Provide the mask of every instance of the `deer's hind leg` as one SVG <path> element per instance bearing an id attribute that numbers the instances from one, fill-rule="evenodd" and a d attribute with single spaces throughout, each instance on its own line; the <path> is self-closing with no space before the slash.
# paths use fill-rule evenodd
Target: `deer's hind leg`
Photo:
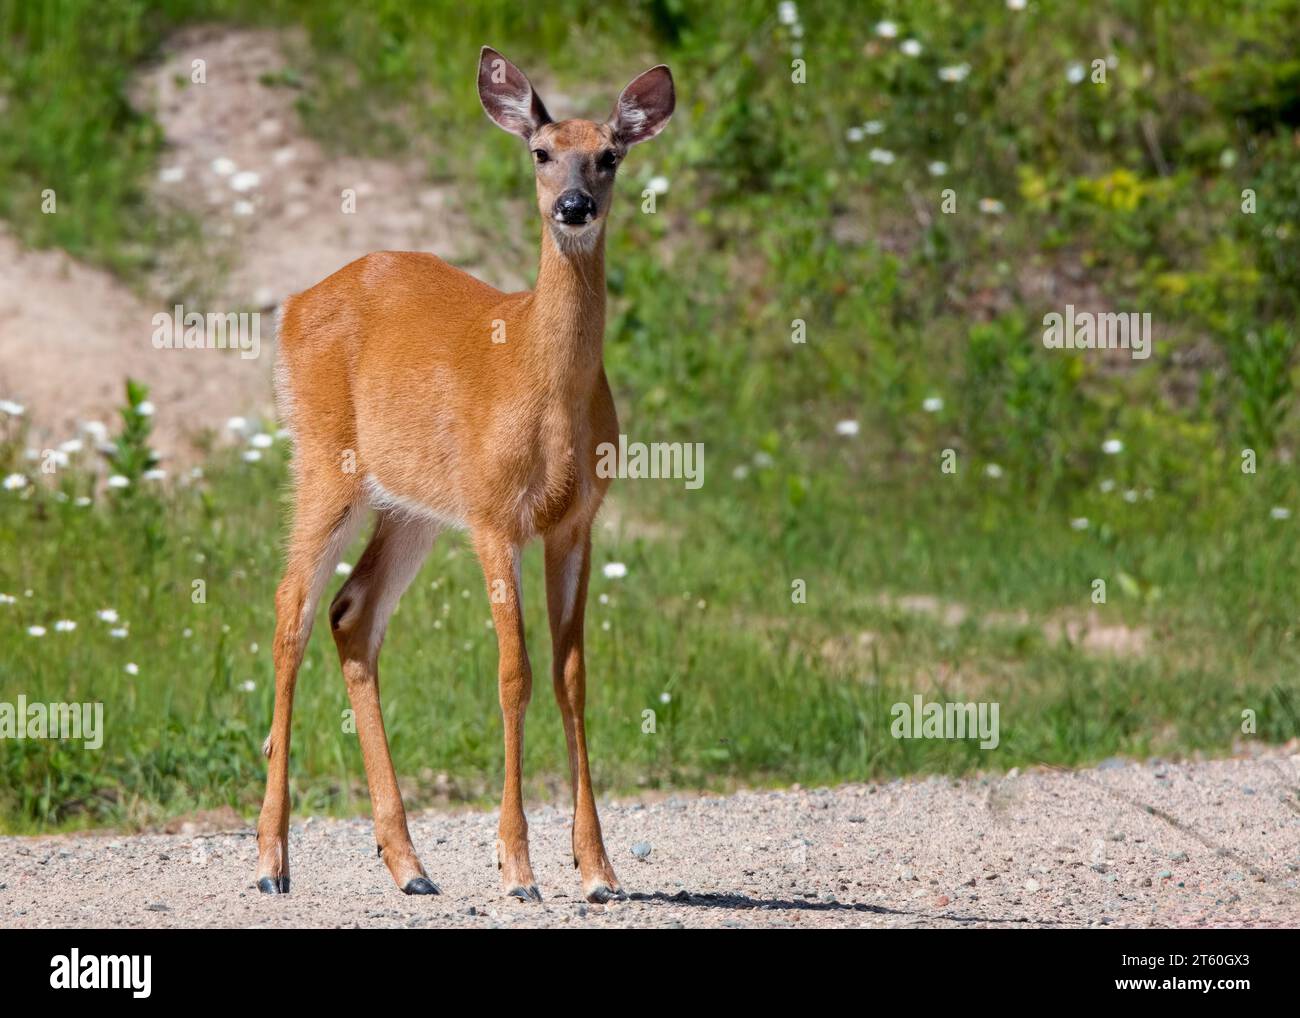
<path id="1" fill-rule="evenodd" d="M 287 837 L 289 818 L 288 766 L 293 703 L 296 680 L 320 598 L 348 542 L 354 537 L 360 517 L 355 488 L 347 483 L 330 483 L 330 472 L 310 473 L 300 479 L 284 574 L 276 595 L 276 631 L 274 640 L 275 696 L 271 731 L 262 749 L 268 760 L 267 787 L 258 825 L 258 862 L 255 881 L 262 893 L 288 893 L 290 884 Z"/>
<path id="2" fill-rule="evenodd" d="M 353 711 L 367 776 L 378 852 L 399 887 L 408 894 L 438 894 L 439 888 L 428 879 L 412 845 L 383 722 L 379 694 L 378 657 L 389 619 L 401 596 L 420 569 L 439 530 L 432 520 L 391 511 L 382 511 L 373 536 L 352 573 L 330 606 L 329 617 Z"/>

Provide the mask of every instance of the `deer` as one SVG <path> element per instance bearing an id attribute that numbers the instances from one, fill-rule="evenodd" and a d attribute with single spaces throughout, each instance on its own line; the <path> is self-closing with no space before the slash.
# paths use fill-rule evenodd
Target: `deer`
<path id="1" fill-rule="evenodd" d="M 584 617 L 592 555 L 592 525 L 612 478 L 597 470 L 597 447 L 618 441 L 619 423 L 603 363 L 605 312 L 605 234 L 618 166 L 632 147 L 658 135 L 675 110 L 672 72 L 662 63 L 637 76 L 622 90 L 607 121 L 554 120 L 525 74 L 486 45 L 480 52 L 476 89 L 489 120 L 526 143 L 533 164 L 541 223 L 540 260 L 534 290 L 506 294 L 429 253 L 390 251 L 367 254 L 281 304 L 275 374 L 278 416 L 293 435 L 292 512 L 283 574 L 276 595 L 274 718 L 263 751 L 268 760 L 266 791 L 258 823 L 256 887 L 265 894 L 290 892 L 288 767 L 294 688 L 322 593 L 366 516 L 375 515 L 373 535 L 327 610 L 367 776 L 377 851 L 399 889 L 411 895 L 439 895 L 413 847 L 379 703 L 378 658 L 390 617 L 441 533 L 450 528 L 466 530 L 486 583 L 498 648 L 498 693 L 504 733 L 504 781 L 495 856 L 505 897 L 541 902 L 530 859 L 520 777 L 525 715 L 533 687 L 522 612 L 521 551 L 536 536 L 543 540 L 547 610 L 552 644 L 552 683 L 564 728 L 572 799 L 572 853 L 584 896 L 595 904 L 626 897 L 606 853 L 592 785 L 585 725 Z"/>

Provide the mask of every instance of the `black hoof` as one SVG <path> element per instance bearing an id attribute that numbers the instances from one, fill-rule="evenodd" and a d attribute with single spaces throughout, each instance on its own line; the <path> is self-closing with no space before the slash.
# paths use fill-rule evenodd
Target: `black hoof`
<path id="1" fill-rule="evenodd" d="M 518 885 L 507 892 L 507 897 L 513 897 L 523 901 L 542 902 L 542 897 L 539 890 L 535 884 L 525 888 Z"/>
<path id="2" fill-rule="evenodd" d="M 421 876 L 411 879 L 403 888 L 404 893 L 411 895 L 436 895 L 441 893 L 439 887 L 426 877 Z"/>
<path id="3" fill-rule="evenodd" d="M 588 901 L 592 903 L 601 904 L 607 903 L 611 901 L 623 901 L 627 899 L 627 895 L 621 888 L 616 890 L 604 885 L 600 885 L 586 895 Z"/>
<path id="4" fill-rule="evenodd" d="M 287 875 L 279 878 L 273 877 L 263 877 L 259 879 L 257 885 L 260 892 L 266 894 L 288 894 L 290 889 L 290 879 Z"/>

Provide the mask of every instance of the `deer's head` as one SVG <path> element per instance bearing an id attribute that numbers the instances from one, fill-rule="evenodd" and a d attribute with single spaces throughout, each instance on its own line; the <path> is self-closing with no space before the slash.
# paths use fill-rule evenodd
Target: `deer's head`
<path id="1" fill-rule="evenodd" d="M 478 73 L 478 90 L 484 110 L 499 127 L 524 139 L 533 158 L 539 210 L 562 250 L 580 250 L 593 244 L 608 213 L 616 171 L 630 147 L 657 135 L 668 121 L 676 104 L 672 77 L 666 65 L 659 65 L 639 75 L 623 89 L 609 118 L 602 123 L 579 119 L 553 121 L 525 74 L 494 50 L 486 46 L 482 49 Z"/>

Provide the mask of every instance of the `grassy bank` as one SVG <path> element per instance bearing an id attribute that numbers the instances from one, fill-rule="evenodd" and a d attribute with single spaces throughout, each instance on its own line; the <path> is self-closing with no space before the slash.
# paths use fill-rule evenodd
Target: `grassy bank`
<path id="1" fill-rule="evenodd" d="M 519 146 L 485 122 L 471 87 L 478 44 L 490 42 L 531 72 L 557 109 L 603 116 L 622 82 L 658 59 L 674 66 L 681 104 L 672 125 L 623 169 L 611 238 L 607 365 L 625 429 L 635 440 L 704 442 L 706 483 L 620 482 L 596 561 L 624 563 L 626 577 L 595 576 L 589 623 L 589 728 L 602 789 L 827 781 L 1232 748 L 1235 739 L 1289 740 L 1300 732 L 1297 672 L 1296 284 L 1300 279 L 1297 3 L 1031 3 L 801 4 L 783 18 L 775 5 L 653 1 L 618 9 L 575 1 L 538 7 L 208 3 L 0 4 L 0 212 L 30 244 L 56 244 L 140 280 L 175 227 L 143 197 L 160 152 L 156 128 L 124 100 L 131 74 L 179 25 L 216 20 L 305 30 L 282 79 L 314 133 L 340 150 L 421 155 L 431 178 L 455 181 L 483 234 L 531 265 L 534 232 L 505 211 L 532 187 Z M 0 493 L 0 666 L 0 699 L 104 701 L 105 747 L 9 742 L 0 747 L 0 824 L 13 829 L 105 822 L 141 823 L 207 804 L 256 810 L 271 701 L 272 595 L 278 574 L 286 443 L 278 438 L 249 463 L 247 435 L 205 459 L 203 478 L 144 479 L 145 418 L 128 411 L 131 436 L 113 465 L 87 449 L 47 476 L 27 454 L 22 419 L 1 415 L 0 472 L 22 478 Z M 383 693 L 395 762 L 415 801 L 493 796 L 501 778 L 494 642 L 477 565 L 461 538 L 444 538 L 400 607 L 385 647 Z M 301 809 L 364 809 L 359 748 L 342 723 L 347 699 L 328 636 L 319 625 L 298 690 L 293 772 Z M 1042 316 L 1065 306 L 1152 313 L 1155 348 L 1150 359 L 1044 349 Z M 564 745 L 549 687 L 537 549 L 525 574 L 536 686 L 525 752 L 537 795 L 559 787 Z M 1001 703 L 1001 744 L 891 738 L 890 707 L 915 695 Z M 654 216 L 636 211 L 650 178 L 665 178 Z M 60 215 L 39 214 L 44 186 L 60 191 Z M 131 477 L 125 489 L 104 489 L 110 472 Z"/>

